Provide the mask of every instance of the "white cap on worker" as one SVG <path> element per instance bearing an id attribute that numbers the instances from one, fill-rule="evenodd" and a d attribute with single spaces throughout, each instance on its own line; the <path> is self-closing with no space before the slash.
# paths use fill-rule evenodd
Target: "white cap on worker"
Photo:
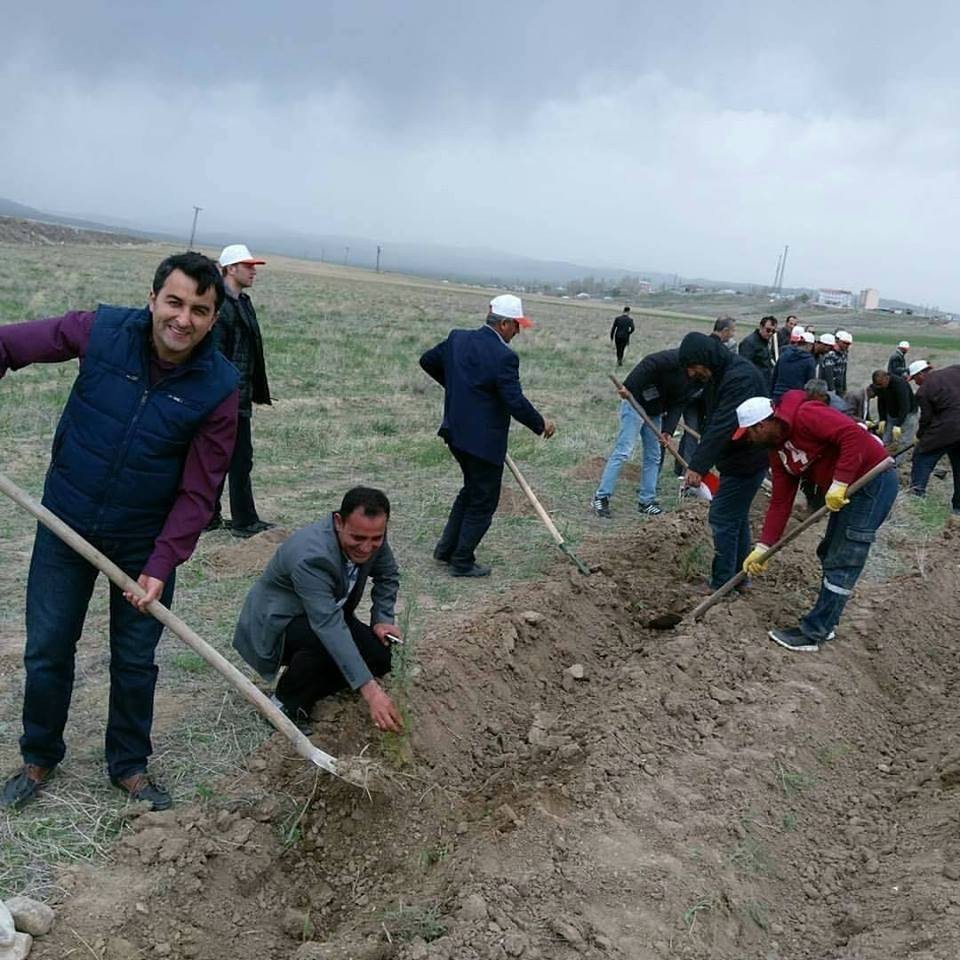
<path id="1" fill-rule="evenodd" d="M 853 336 L 848 332 L 844 330 L 838 330 L 836 334 L 836 341 L 851 344 L 853 343 Z"/>
<path id="2" fill-rule="evenodd" d="M 815 335 L 811 332 L 805 330 L 801 338 L 804 343 L 811 344 L 815 343 L 816 339 Z"/>
<path id="3" fill-rule="evenodd" d="M 925 360 L 916 360 L 909 364 L 908 371 L 908 379 L 910 379 L 930 368 L 930 364 Z"/>
<path id="4" fill-rule="evenodd" d="M 772 416 L 773 410 L 770 399 L 766 397 L 758 396 L 743 401 L 736 409 L 737 417 L 739 426 L 732 435 L 733 440 L 737 440 L 744 436 L 748 428 L 761 422 Z"/>
<path id="5" fill-rule="evenodd" d="M 798 341 L 802 340 L 805 332 L 805 328 L 797 323 L 790 331 L 790 340 L 794 340 Z"/>
<path id="6" fill-rule="evenodd" d="M 910 345 L 908 341 L 902 340 L 897 344 L 897 348 L 898 348 L 904 351 L 908 351 L 910 349 Z"/>
<path id="7" fill-rule="evenodd" d="M 521 327 L 531 327 L 534 323 L 524 316 L 523 308 L 521 299 L 515 295 L 509 294 L 503 294 L 491 299 L 489 306 L 490 313 L 500 318 L 516 320 Z"/>
<path id="8" fill-rule="evenodd" d="M 265 264 L 266 261 L 254 258 L 245 244 L 232 244 L 225 247 L 221 253 L 219 260 L 221 267 L 226 267 L 240 263 L 251 265 Z"/>
<path id="9" fill-rule="evenodd" d="M 823 345 L 835 346 L 836 342 L 836 339 L 833 334 L 828 333 L 820 334 L 819 341 Z"/>

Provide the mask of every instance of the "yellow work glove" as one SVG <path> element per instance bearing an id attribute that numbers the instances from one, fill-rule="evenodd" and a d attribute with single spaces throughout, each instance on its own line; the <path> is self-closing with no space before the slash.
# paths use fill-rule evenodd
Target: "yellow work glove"
<path id="1" fill-rule="evenodd" d="M 742 568 L 745 573 L 751 576 L 759 575 L 765 572 L 769 561 L 765 561 L 764 557 L 770 548 L 762 543 L 758 543 L 744 561 Z"/>
<path id="2" fill-rule="evenodd" d="M 885 430 L 886 421 L 882 420 L 877 422 L 875 427 L 876 433 L 882 436 Z"/>
<path id="3" fill-rule="evenodd" d="M 849 500 L 846 498 L 847 484 L 841 483 L 834 481 L 828 490 L 825 497 L 825 505 L 831 511 L 836 512 L 849 503 Z"/>
<path id="4" fill-rule="evenodd" d="M 894 426 L 892 429 L 892 439 L 895 441 L 899 441 L 901 437 L 902 433 L 902 429 L 898 426 Z"/>

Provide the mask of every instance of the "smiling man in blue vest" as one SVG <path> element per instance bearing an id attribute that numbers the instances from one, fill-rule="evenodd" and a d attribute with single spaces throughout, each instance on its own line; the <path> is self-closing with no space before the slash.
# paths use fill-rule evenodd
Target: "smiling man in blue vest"
<path id="1" fill-rule="evenodd" d="M 216 349 L 209 335 L 225 293 L 218 266 L 198 252 L 167 257 L 157 268 L 146 308 L 100 306 L 95 312 L 71 312 L 59 317 L 0 327 L 0 376 L 30 364 L 80 359 L 80 371 L 56 428 L 42 503 L 137 581 L 146 593 L 142 598 L 110 588 L 110 692 L 106 737 L 107 768 L 113 784 L 157 811 L 171 806 L 170 794 L 146 775 L 157 671 L 154 654 L 163 626 L 144 611 L 154 599 L 171 605 L 176 567 L 190 556 L 213 511 L 216 493 L 229 464 L 235 440 L 238 405 L 238 374 Z M 0 807 L 19 807 L 33 798 L 65 755 L 64 732 L 73 685 L 75 652 L 98 571 L 44 527 L 38 525 L 27 584 L 23 734 L 19 742 L 24 766 L 9 778 L 0 793 Z"/>

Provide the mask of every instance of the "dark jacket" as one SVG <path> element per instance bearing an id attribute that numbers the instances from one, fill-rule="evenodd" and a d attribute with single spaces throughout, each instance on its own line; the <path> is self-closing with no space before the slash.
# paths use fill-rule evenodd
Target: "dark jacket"
<path id="1" fill-rule="evenodd" d="M 196 433 L 208 416 L 237 388 L 237 372 L 215 349 L 209 334 L 195 349 L 188 360 L 151 386 L 150 379 L 152 332 L 151 314 L 145 309 L 99 306 L 79 372 L 56 429 L 43 498 L 44 505 L 85 536 L 153 540 L 159 535 L 177 495 L 187 451 Z"/>
<path id="2" fill-rule="evenodd" d="M 452 446 L 490 462 L 502 464 L 505 458 L 511 416 L 537 434 L 543 434 L 544 424 L 542 416 L 524 396 L 519 378 L 519 359 L 490 325 L 474 330 L 453 330 L 444 341 L 422 354 L 419 362 L 424 371 L 444 387 L 444 414 L 438 434 Z"/>
<path id="3" fill-rule="evenodd" d="M 898 348 L 891 355 L 888 360 L 887 372 L 905 379 L 908 372 L 908 367 L 906 354 Z"/>
<path id="4" fill-rule="evenodd" d="M 764 340 L 760 335 L 759 331 L 755 330 L 739 343 L 738 351 L 740 356 L 754 365 L 763 374 L 765 386 L 764 395 L 769 395 L 769 386 L 770 378 L 773 367 L 773 360 L 769 341 Z"/>
<path id="5" fill-rule="evenodd" d="M 825 381 L 828 391 L 835 393 L 838 392 L 839 372 L 838 354 L 833 348 L 827 352 L 822 354 L 815 358 L 816 362 L 816 377 Z"/>
<path id="6" fill-rule="evenodd" d="M 960 365 L 954 365 L 929 372 L 917 391 L 916 398 L 920 410 L 917 449 L 924 453 L 944 448 L 960 442 Z"/>
<path id="7" fill-rule="evenodd" d="M 792 330 L 787 328 L 785 325 L 777 330 L 775 336 L 777 340 L 778 347 L 781 355 L 785 348 L 789 346 Z"/>
<path id="8" fill-rule="evenodd" d="M 371 593 L 371 623 L 395 623 L 395 605 L 399 584 L 399 571 L 386 538 L 371 559 L 358 568 L 356 584 L 348 596 L 349 583 L 345 558 L 340 548 L 331 514 L 319 522 L 298 530 L 279 546 L 264 571 L 248 592 L 235 630 L 233 645 L 247 663 L 268 680 L 272 679 L 281 662 L 285 628 L 294 617 L 306 615 L 310 626 L 351 687 L 355 690 L 371 679 L 370 671 L 356 647 L 345 619 L 357 606 L 369 577 L 373 582 Z"/>
<path id="9" fill-rule="evenodd" d="M 671 349 L 647 355 L 632 369 L 624 381 L 624 385 L 649 415 L 654 416 L 666 413 L 672 409 L 680 408 L 692 397 L 700 392 L 701 386 L 688 378 L 685 369 L 679 365 L 679 349 Z"/>
<path id="10" fill-rule="evenodd" d="M 240 411 L 250 413 L 253 403 L 270 405 L 271 400 L 265 365 L 262 336 L 251 299 L 243 292 L 236 299 L 228 292 L 220 309 L 214 330 L 217 346 L 226 358 L 237 367 L 240 377 Z"/>
<path id="11" fill-rule="evenodd" d="M 610 334 L 611 340 L 617 340 L 625 343 L 629 341 L 631 335 L 635 330 L 634 322 L 632 318 L 629 314 L 622 314 L 614 319 Z"/>
<path id="12" fill-rule="evenodd" d="M 732 435 L 738 425 L 736 411 L 738 405 L 751 397 L 767 395 L 764 377 L 754 365 L 742 357 L 733 354 L 716 338 L 694 332 L 686 335 L 680 345 L 678 358 L 681 366 L 686 368 L 693 364 L 701 364 L 709 368 L 712 374 L 711 389 L 705 392 L 705 421 L 702 428 L 699 446 L 690 461 L 691 470 L 704 475 L 715 465 L 721 474 L 748 476 L 766 468 L 767 456 L 765 449 L 749 444 L 745 439 L 733 442 Z"/>
<path id="13" fill-rule="evenodd" d="M 771 397 L 774 402 L 778 401 L 789 389 L 803 389 L 808 380 L 813 379 L 816 369 L 816 363 L 811 353 L 794 346 L 786 346 L 783 351 L 773 370 L 771 381 Z"/>
<path id="14" fill-rule="evenodd" d="M 877 399 L 878 420 L 883 421 L 890 419 L 901 421 L 911 413 L 917 410 L 918 404 L 915 396 L 908 382 L 902 378 L 891 374 L 887 388 L 881 388 L 874 385 L 874 392 Z"/>

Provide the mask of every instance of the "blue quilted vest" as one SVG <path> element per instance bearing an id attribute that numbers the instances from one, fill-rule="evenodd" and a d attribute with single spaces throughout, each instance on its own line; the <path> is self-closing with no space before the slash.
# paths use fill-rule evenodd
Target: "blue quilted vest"
<path id="1" fill-rule="evenodd" d="M 149 372 L 151 353 L 152 316 L 146 309 L 99 306 L 84 359 L 56 430 L 43 499 L 44 505 L 80 532 L 90 536 L 126 539 L 153 539 L 158 535 L 175 500 L 186 455 L 199 426 L 237 387 L 238 373 L 216 350 L 208 334 L 187 361 L 151 386 Z"/>

